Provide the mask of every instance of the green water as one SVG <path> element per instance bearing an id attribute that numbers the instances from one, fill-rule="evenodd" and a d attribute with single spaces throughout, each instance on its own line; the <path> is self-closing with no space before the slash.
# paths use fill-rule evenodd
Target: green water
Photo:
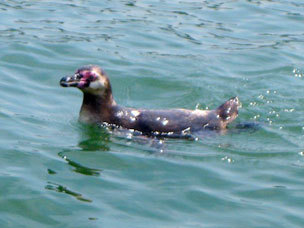
<path id="1" fill-rule="evenodd" d="M 0 2 L 0 127 L 0 227 L 241 227 L 304 227 L 304 221 L 304 140 L 304 56 L 304 2 L 295 0 L 207 1 L 99 1 L 95 0 L 51 1 L 26 1 L 10 0 Z M 177 139 L 164 139 L 161 151 L 156 140 L 131 138 L 126 135 L 112 134 L 103 129 L 81 125 L 77 121 L 82 95 L 79 90 L 59 88 L 60 78 L 73 72 L 79 67 L 90 63 L 102 66 L 110 77 L 117 103 L 132 107 L 159 108 L 214 108 L 230 97 L 237 95 L 243 104 L 237 122 L 258 121 L 261 129 L 240 131 L 233 127 L 225 134 L 207 134 L 197 141 Z"/>

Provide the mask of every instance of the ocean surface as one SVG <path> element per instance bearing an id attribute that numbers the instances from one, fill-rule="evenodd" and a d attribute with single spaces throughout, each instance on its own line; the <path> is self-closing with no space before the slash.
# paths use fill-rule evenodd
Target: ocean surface
<path id="1" fill-rule="evenodd" d="M 32 1 L 9 0 L 0 2 L 0 227 L 166 227 L 267 228 L 304 227 L 304 19 L 304 2 L 299 0 L 230 0 L 180 1 L 122 0 L 118 1 L 78 0 L 64 1 L 58 0 Z M 110 78 L 117 103 L 129 107 L 161 109 L 173 108 L 202 109 L 213 109 L 231 97 L 238 96 L 242 104 L 238 118 L 225 133 L 201 133 L 197 140 L 137 138 L 129 134 L 118 134 L 101 127 L 81 124 L 77 121 L 82 98 L 81 92 L 73 88 L 63 88 L 59 86 L 59 78 L 73 73 L 77 68 L 87 64 L 97 64 L 105 70 Z M 254 128 L 238 129 L 237 124 L 254 123 Z"/>

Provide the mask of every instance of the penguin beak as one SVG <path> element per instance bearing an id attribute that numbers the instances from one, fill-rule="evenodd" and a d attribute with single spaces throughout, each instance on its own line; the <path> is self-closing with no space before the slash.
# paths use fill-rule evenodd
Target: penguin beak
<path id="1" fill-rule="evenodd" d="M 63 87 L 77 87 L 82 77 L 78 74 L 76 74 L 72 76 L 67 76 L 62 78 L 60 81 L 60 85 Z"/>

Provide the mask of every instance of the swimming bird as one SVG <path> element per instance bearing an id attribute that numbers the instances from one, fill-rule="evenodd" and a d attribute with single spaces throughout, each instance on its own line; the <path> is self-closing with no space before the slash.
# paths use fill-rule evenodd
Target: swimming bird
<path id="1" fill-rule="evenodd" d="M 162 109 L 158 110 L 148 109 L 139 109 L 120 106 L 115 101 L 113 97 L 110 81 L 104 70 L 97 66 L 93 65 L 90 65 L 79 68 L 72 76 L 63 77 L 60 81 L 60 85 L 64 87 L 75 87 L 79 89 L 83 92 L 83 101 L 79 116 L 79 121 L 86 123 L 100 124 L 105 123 L 110 125 L 138 131 L 145 135 L 168 135 L 173 134 L 178 135 L 186 132 L 194 132 L 207 129 L 212 130 L 222 130 L 238 116 L 238 108 L 240 103 L 238 97 L 231 98 L 214 110 L 208 110 L 168 109 L 169 110 Z"/>

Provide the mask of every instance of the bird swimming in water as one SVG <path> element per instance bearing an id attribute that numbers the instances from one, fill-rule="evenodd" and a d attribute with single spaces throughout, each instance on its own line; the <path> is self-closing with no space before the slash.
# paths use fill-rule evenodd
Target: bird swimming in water
<path id="1" fill-rule="evenodd" d="M 105 123 L 110 125 L 138 131 L 147 136 L 154 135 L 180 135 L 186 131 L 191 133 L 203 130 L 222 130 L 238 116 L 239 101 L 238 97 L 231 98 L 214 110 L 201 110 L 175 109 L 161 110 L 139 109 L 124 107 L 117 105 L 113 97 L 110 81 L 107 75 L 100 67 L 93 65 L 90 65 L 79 68 L 74 75 L 63 77 L 60 81 L 60 85 L 64 87 L 75 87 L 79 89 L 83 92 L 83 101 L 79 116 L 79 121 L 86 123 L 95 123 L 100 124 Z"/>

